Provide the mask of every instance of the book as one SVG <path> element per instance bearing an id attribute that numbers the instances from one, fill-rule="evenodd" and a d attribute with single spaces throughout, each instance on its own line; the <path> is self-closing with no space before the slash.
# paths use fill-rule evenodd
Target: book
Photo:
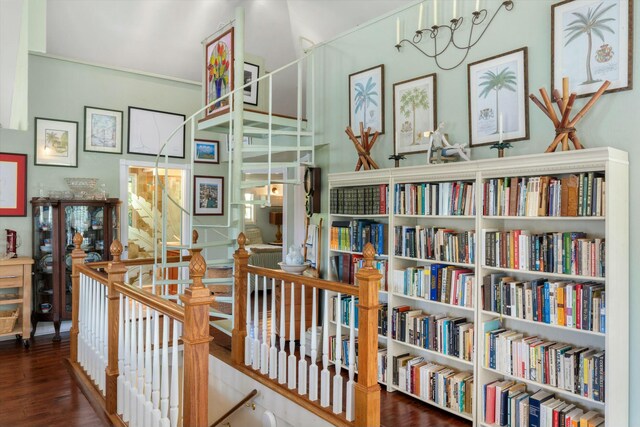
<path id="1" fill-rule="evenodd" d="M 553 398 L 553 394 L 551 392 L 540 390 L 532 395 L 529 400 L 529 427 L 541 427 L 540 416 L 540 406 L 545 402 Z"/>

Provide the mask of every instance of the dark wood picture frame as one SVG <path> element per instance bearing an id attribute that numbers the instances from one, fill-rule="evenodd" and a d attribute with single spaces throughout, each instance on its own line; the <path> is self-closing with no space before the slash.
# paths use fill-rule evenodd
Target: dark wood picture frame
<path id="1" fill-rule="evenodd" d="M 212 140 L 197 138 L 193 140 L 195 144 L 194 151 L 194 163 L 215 164 L 220 164 L 220 142 L 217 140 Z M 210 144 L 215 146 L 216 153 L 215 160 L 203 160 L 198 157 L 198 144 L 200 143 Z"/>
<path id="2" fill-rule="evenodd" d="M 416 154 L 428 152 L 428 147 L 426 144 L 424 150 L 409 151 L 398 153 L 398 132 L 396 120 L 397 119 L 396 102 L 396 90 L 400 90 L 400 86 L 410 83 L 425 79 L 432 79 L 432 85 L 433 89 L 432 93 L 430 110 L 431 108 L 433 116 L 432 117 L 434 128 L 430 130 L 434 130 L 438 128 L 437 115 L 437 74 L 433 73 L 398 82 L 393 84 L 393 115 L 394 137 L 394 155 Z"/>
<path id="3" fill-rule="evenodd" d="M 124 112 L 120 110 L 109 109 L 105 108 L 89 106 L 84 106 L 84 137 L 83 152 L 93 152 L 111 154 L 123 154 L 124 128 Z M 88 135 L 90 131 L 90 127 L 88 123 L 88 117 L 89 109 L 107 111 L 105 112 L 119 113 L 120 127 L 119 141 L 116 142 L 116 149 L 111 151 L 107 150 L 103 150 L 87 149 L 87 141 Z"/>
<path id="4" fill-rule="evenodd" d="M 259 82 L 257 81 L 252 84 L 244 89 L 244 103 L 248 105 L 258 106 L 259 100 Z M 259 65 L 251 63 L 245 61 L 244 66 L 245 80 L 243 83 L 243 85 L 247 83 L 246 78 L 247 68 L 255 68 L 255 78 L 250 79 L 252 80 L 256 79 L 260 77 L 260 69 Z M 255 98 L 255 102 L 252 102 L 252 98 L 256 97 Z M 249 94 L 245 93 L 248 89 Z"/>
<path id="5" fill-rule="evenodd" d="M 34 120 L 35 124 L 34 131 L 34 165 L 39 166 L 62 167 L 67 167 L 78 168 L 78 125 L 79 125 L 77 121 L 64 120 L 40 117 L 35 117 Z M 40 157 L 38 149 L 39 127 L 39 121 L 48 121 L 71 124 L 76 128 L 74 129 L 75 135 L 75 156 L 71 158 L 71 164 L 57 164 L 45 163 Z M 69 149 L 71 149 L 73 142 L 68 140 Z"/>
<path id="6" fill-rule="evenodd" d="M 352 80 L 362 74 L 368 73 L 378 69 L 380 70 L 380 87 L 377 91 L 379 96 L 379 105 L 376 106 L 380 111 L 380 129 L 372 128 L 372 134 L 377 130 L 381 136 L 385 131 L 385 109 L 384 64 L 379 65 L 375 66 L 349 74 L 348 79 L 349 88 L 348 92 L 349 112 L 349 125 L 353 131 L 356 137 L 360 138 L 360 130 L 359 123 L 353 123 L 352 119 L 355 112 L 352 98 L 352 92 L 354 89 L 352 86 Z M 367 129 L 368 125 L 364 122 L 364 128 Z"/>
<path id="7" fill-rule="evenodd" d="M 136 125 L 135 121 L 132 121 L 132 110 L 137 110 L 145 112 L 163 114 L 169 116 L 181 117 L 180 123 L 182 123 L 186 120 L 186 116 L 184 114 L 155 110 L 146 108 L 129 106 L 128 109 L 128 130 L 127 153 L 132 154 L 152 156 L 157 156 L 158 152 L 150 151 L 152 152 L 136 151 L 132 151 L 131 142 L 132 130 L 137 130 L 135 126 Z M 184 125 L 179 132 L 181 133 L 182 145 L 181 149 L 182 151 L 182 155 L 168 155 L 168 157 L 185 159 L 186 133 Z M 162 136 L 161 139 L 158 143 L 157 150 L 159 151 L 165 141 Z M 173 128 L 167 132 L 172 132 L 175 128 Z"/>
<path id="8" fill-rule="evenodd" d="M 204 90 L 205 94 L 205 99 L 204 106 L 210 103 L 209 96 L 210 87 L 209 76 L 209 47 L 223 39 L 228 35 L 230 35 L 230 52 L 231 54 L 229 60 L 229 92 L 234 91 L 234 68 L 235 64 L 234 62 L 235 58 L 234 51 L 235 50 L 234 43 L 234 29 L 233 27 L 218 36 L 205 45 L 204 54 L 205 78 Z M 205 117 L 212 117 L 223 114 L 229 110 L 229 106 L 230 98 L 228 98 L 225 105 L 219 106 L 218 108 L 210 107 L 205 112 Z"/>
<path id="9" fill-rule="evenodd" d="M 194 201 L 193 211 L 196 216 L 224 216 L 224 176 L 215 176 L 193 175 L 194 183 L 193 187 L 194 195 L 193 199 Z M 201 209 L 214 209 L 212 208 L 203 208 L 199 206 L 200 196 L 198 189 L 198 180 L 200 179 L 220 180 L 219 187 L 219 208 L 220 212 L 202 212 Z"/>
<path id="10" fill-rule="evenodd" d="M 27 164 L 28 158 L 27 154 L 21 154 L 4 152 L 0 152 L 0 162 L 5 163 L 16 163 L 16 169 L 15 208 L 0 206 L 0 217 L 27 217 Z"/>

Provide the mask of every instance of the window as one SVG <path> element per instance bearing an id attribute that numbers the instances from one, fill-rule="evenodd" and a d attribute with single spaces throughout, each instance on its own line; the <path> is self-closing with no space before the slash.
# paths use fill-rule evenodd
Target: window
<path id="1" fill-rule="evenodd" d="M 244 218 L 246 223 L 255 223 L 255 205 L 251 204 L 247 205 L 245 205 L 245 213 Z M 244 194 L 244 200 L 247 201 L 253 201 L 254 199 L 254 194 L 252 193 L 248 193 L 248 192 Z"/>

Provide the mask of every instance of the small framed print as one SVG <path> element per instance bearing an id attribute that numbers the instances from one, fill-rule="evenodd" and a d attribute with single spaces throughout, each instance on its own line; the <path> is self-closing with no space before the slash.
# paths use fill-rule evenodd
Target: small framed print
<path id="1" fill-rule="evenodd" d="M 433 131 L 437 128 L 437 104 L 436 73 L 427 75 L 396 83 L 393 86 L 394 128 L 394 153 L 397 155 L 419 153 L 428 151 L 428 138 L 424 137 L 424 132 Z"/>
<path id="2" fill-rule="evenodd" d="M 248 84 L 249 82 L 254 81 L 251 85 L 244 87 L 244 103 L 249 105 L 258 106 L 258 82 L 253 80 L 259 79 L 259 66 L 257 65 L 245 62 L 244 65 L 244 84 Z"/>
<path id="3" fill-rule="evenodd" d="M 160 152 L 163 156 L 166 153 L 168 157 L 179 158 L 185 158 L 185 127 L 183 126 L 186 116 L 182 114 L 152 110 L 143 108 L 133 107 L 129 107 L 128 153 L 146 155 L 157 156 Z M 171 136 L 171 139 L 168 138 L 177 128 L 179 130 Z M 163 149 L 166 142 L 167 144 Z"/>
<path id="4" fill-rule="evenodd" d="M 122 124 L 123 118 L 123 112 L 121 111 L 85 106 L 85 133 L 84 152 L 94 152 L 118 154 L 122 154 L 122 148 L 123 128 Z"/>
<path id="5" fill-rule="evenodd" d="M 194 176 L 194 215 L 224 215 L 224 177 L 210 176 Z"/>
<path id="6" fill-rule="evenodd" d="M 208 163 L 219 164 L 219 141 L 213 140 L 195 139 L 195 155 L 194 162 L 199 163 Z"/>
<path id="7" fill-rule="evenodd" d="M 351 74 L 349 76 L 349 124 L 355 135 L 360 138 L 360 123 L 362 123 L 365 130 L 370 127 L 372 134 L 377 131 L 381 134 L 384 134 L 384 65 L 382 64 L 377 66 Z"/>
<path id="8" fill-rule="evenodd" d="M 27 175 L 27 154 L 0 153 L 0 216 L 5 217 L 23 217 L 27 215 L 26 189 Z"/>
<path id="9" fill-rule="evenodd" d="M 78 157 L 78 122 L 35 117 L 35 149 L 34 164 L 40 166 L 77 167 Z"/>

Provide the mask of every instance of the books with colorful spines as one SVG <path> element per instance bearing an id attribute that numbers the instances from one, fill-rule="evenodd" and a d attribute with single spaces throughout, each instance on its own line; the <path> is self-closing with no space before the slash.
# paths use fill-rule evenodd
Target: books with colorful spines
<path id="1" fill-rule="evenodd" d="M 579 408 L 575 408 L 575 409 L 568 413 L 565 417 L 565 427 L 579 427 L 580 419 L 584 413 L 584 411 L 583 410 Z"/>
<path id="2" fill-rule="evenodd" d="M 540 408 L 540 427 L 553 427 L 553 410 L 565 404 L 566 406 L 566 403 L 559 399 L 553 398 L 541 403 Z"/>
<path id="3" fill-rule="evenodd" d="M 541 427 L 540 418 L 540 408 L 541 404 L 553 398 L 553 393 L 544 390 L 540 390 L 529 397 L 529 427 Z"/>
<path id="4" fill-rule="evenodd" d="M 484 385 L 484 419 L 485 423 L 490 424 L 495 423 L 496 419 L 496 409 L 495 405 L 496 393 L 496 387 L 501 381 L 494 381 Z"/>
<path id="5" fill-rule="evenodd" d="M 605 420 L 603 416 L 598 415 L 598 416 L 591 418 L 593 419 L 588 420 L 588 427 L 599 427 L 604 426 L 604 424 Z"/>
<path id="6" fill-rule="evenodd" d="M 392 309 L 392 339 L 396 339 L 399 335 L 399 313 L 411 310 L 411 306 L 407 305 L 403 305 L 401 306 L 397 306 Z"/>
<path id="7" fill-rule="evenodd" d="M 510 384 L 503 387 L 497 386 L 496 389 L 496 406 L 500 408 L 496 410 L 496 418 L 498 418 L 500 425 L 503 426 L 507 425 L 509 418 L 510 420 L 509 414 L 510 408 L 509 399 L 509 395 L 517 393 L 526 390 L 526 386 L 521 383 L 516 383 L 510 380 Z"/>
<path id="8" fill-rule="evenodd" d="M 580 427 L 589 427 L 589 421 L 593 419 L 594 418 L 599 416 L 598 412 L 591 410 L 593 411 L 589 411 L 581 416 L 580 419 Z"/>
<path id="9" fill-rule="evenodd" d="M 558 414 L 558 422 L 557 426 L 560 427 L 565 427 L 566 425 L 566 418 L 567 414 L 568 414 L 576 409 L 576 405 L 574 404 L 567 404 Z"/>
<path id="10" fill-rule="evenodd" d="M 392 384 L 397 386 L 398 384 L 399 386 L 399 379 L 398 374 L 399 362 L 400 360 L 404 360 L 406 358 L 411 358 L 410 354 L 408 353 L 405 353 L 395 356 L 392 357 Z"/>

